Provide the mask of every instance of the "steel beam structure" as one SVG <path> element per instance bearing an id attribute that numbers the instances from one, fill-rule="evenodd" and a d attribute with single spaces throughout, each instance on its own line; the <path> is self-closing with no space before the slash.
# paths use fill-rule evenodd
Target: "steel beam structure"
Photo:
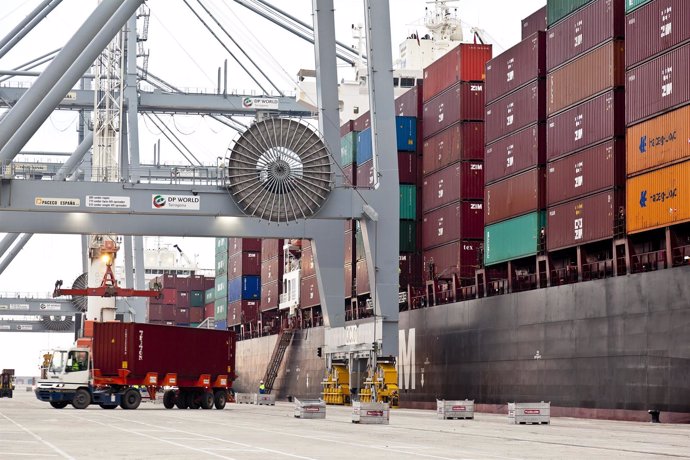
<path id="1" fill-rule="evenodd" d="M 0 276 L 4 272 L 9 265 L 33 236 L 31 233 L 26 233 L 21 236 L 17 242 L 7 254 L 4 259 L 0 263 Z"/>
<path id="2" fill-rule="evenodd" d="M 62 0 L 45 0 L 28 15 L 11 31 L 0 41 L 0 59 L 8 52 L 26 35 L 38 24 L 56 7 L 60 4 Z"/>
<path id="3" fill-rule="evenodd" d="M 20 296 L 15 298 L 4 298 L 0 297 L 0 316 L 11 315 L 60 315 L 71 316 L 75 314 L 77 310 L 71 300 L 64 299 L 42 298 L 29 298 Z"/>

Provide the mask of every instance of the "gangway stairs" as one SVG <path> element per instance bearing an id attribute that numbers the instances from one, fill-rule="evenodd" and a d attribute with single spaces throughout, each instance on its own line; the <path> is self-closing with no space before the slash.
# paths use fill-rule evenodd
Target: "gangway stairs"
<path id="1" fill-rule="evenodd" d="M 265 388 L 265 393 L 270 394 L 273 388 L 273 385 L 275 381 L 286 350 L 290 344 L 294 335 L 294 329 L 290 328 L 291 329 L 283 329 L 280 334 L 275 347 L 268 367 L 263 379 Z"/>

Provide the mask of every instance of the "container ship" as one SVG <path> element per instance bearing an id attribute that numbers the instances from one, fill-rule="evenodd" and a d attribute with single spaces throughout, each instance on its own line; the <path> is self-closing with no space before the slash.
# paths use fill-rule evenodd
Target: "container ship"
<path id="1" fill-rule="evenodd" d="M 666 421 L 690 421 L 690 287 L 690 84 L 690 6 L 686 0 L 549 0 L 546 6 L 522 21 L 522 41 L 494 58 L 491 47 L 475 35 L 475 43 L 451 43 L 441 56 L 426 64 L 419 78 L 395 100 L 400 184 L 400 302 L 398 374 L 399 400 L 401 407 L 434 408 L 436 399 L 475 399 L 478 410 L 499 411 L 510 401 L 550 401 L 555 415 L 648 421 L 648 410 L 664 411 Z M 205 292 L 206 315 L 219 328 L 237 331 L 237 391 L 253 391 L 267 369 L 284 330 L 296 328 L 273 386 L 278 397 L 320 395 L 326 370 L 321 353 L 325 338 L 313 259 L 309 240 L 265 240 L 217 238 L 215 287 Z M 344 225 L 345 308 L 347 324 L 354 326 L 374 314 L 360 227 L 353 220 Z M 368 111 L 342 124 L 341 155 L 346 178 L 353 187 L 369 187 L 374 181 Z M 441 1 L 441 17 L 455 18 Z"/>

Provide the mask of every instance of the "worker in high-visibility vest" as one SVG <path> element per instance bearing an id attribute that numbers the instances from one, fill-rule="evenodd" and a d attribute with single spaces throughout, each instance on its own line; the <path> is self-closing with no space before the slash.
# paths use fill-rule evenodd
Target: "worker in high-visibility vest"
<path id="1" fill-rule="evenodd" d="M 259 390 L 259 394 L 265 394 L 266 391 L 264 381 L 262 380 L 260 381 Z"/>

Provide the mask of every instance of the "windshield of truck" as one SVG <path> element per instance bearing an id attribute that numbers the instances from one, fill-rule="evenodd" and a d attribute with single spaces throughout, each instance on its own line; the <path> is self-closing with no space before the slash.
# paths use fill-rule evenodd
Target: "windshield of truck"
<path id="1" fill-rule="evenodd" d="M 65 371 L 68 372 L 84 371 L 88 369 L 88 353 L 83 351 L 70 351 L 67 360 L 66 364 Z"/>
<path id="2" fill-rule="evenodd" d="M 52 355 L 49 368 L 49 371 L 53 373 L 61 373 L 64 369 L 65 365 L 65 361 L 67 353 L 64 351 L 55 351 Z"/>

